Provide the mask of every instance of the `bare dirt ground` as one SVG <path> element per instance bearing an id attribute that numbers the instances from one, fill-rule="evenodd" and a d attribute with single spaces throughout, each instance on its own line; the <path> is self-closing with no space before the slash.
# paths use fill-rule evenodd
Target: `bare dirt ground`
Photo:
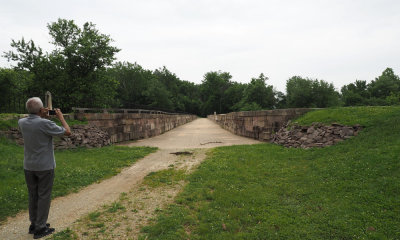
<path id="1" fill-rule="evenodd" d="M 196 168 L 201 161 L 205 159 L 206 149 L 221 146 L 259 143 L 259 141 L 234 135 L 207 119 L 197 119 L 197 120 L 174 129 L 162 135 L 129 143 L 121 144 L 128 146 L 150 146 L 159 147 L 158 151 L 147 156 L 125 169 L 118 175 L 106 180 L 89 186 L 76 193 L 54 199 L 50 210 L 49 221 L 58 232 L 70 227 L 81 239 L 136 239 L 141 227 L 150 221 L 157 211 L 161 211 L 166 204 L 171 203 L 178 192 L 182 189 L 184 182 L 180 181 L 164 187 L 152 188 L 144 186 L 142 182 L 145 176 L 150 173 L 170 168 L 179 169 L 184 169 L 189 172 Z M 32 235 L 27 234 L 29 223 L 28 213 L 25 211 L 20 213 L 15 217 L 8 219 L 6 223 L 0 227 L 0 239 L 32 239 Z M 194 155 L 183 156 L 170 153 L 189 151 Z"/>

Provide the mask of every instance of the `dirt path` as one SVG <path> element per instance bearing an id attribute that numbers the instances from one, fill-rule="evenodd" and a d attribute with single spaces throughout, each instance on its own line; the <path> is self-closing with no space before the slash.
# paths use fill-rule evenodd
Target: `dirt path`
<path id="1" fill-rule="evenodd" d="M 208 119 L 197 119 L 197 120 L 179 127 L 159 136 L 130 143 L 122 144 L 129 146 L 154 146 L 159 148 L 158 152 L 153 153 L 138 161 L 130 167 L 126 168 L 118 175 L 96 184 L 93 184 L 76 193 L 71 194 L 67 196 L 58 198 L 52 201 L 52 205 L 50 210 L 49 221 L 56 230 L 60 231 L 72 225 L 77 220 L 83 216 L 119 199 L 121 193 L 135 192 L 145 176 L 152 172 L 159 171 L 175 164 L 181 164 L 180 168 L 191 169 L 199 164 L 205 157 L 205 150 L 200 149 L 212 148 L 218 146 L 260 143 L 255 140 L 234 135 L 220 127 Z M 0 226 L 0 239 L 32 239 L 32 235 L 27 234 L 27 229 L 29 225 L 28 214 L 26 211 L 8 220 L 4 225 Z M 197 149 L 198 154 L 196 154 L 189 160 L 179 161 L 180 157 L 170 153 L 190 150 Z M 174 194 L 168 193 L 169 198 L 177 192 L 172 190 Z M 147 202 L 152 202 L 151 198 L 147 198 Z M 145 201 L 141 204 L 146 205 Z"/>

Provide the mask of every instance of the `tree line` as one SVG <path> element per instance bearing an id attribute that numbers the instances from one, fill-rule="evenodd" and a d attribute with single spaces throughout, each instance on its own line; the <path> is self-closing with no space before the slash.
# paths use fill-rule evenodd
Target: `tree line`
<path id="1" fill-rule="evenodd" d="M 381 75 L 368 83 L 364 80 L 358 80 L 342 87 L 339 93 L 332 84 L 322 80 L 294 76 L 286 81 L 286 93 L 278 92 L 268 82 L 269 78 L 262 73 L 257 77 L 252 78 L 249 83 L 234 82 L 229 72 L 213 71 L 205 73 L 202 82 L 198 84 L 182 80 L 165 67 L 154 70 L 145 69 L 137 63 L 123 62 L 116 62 L 115 54 L 121 50 L 111 45 L 113 41 L 110 36 L 99 32 L 94 23 L 86 23 L 80 28 L 73 20 L 60 19 L 47 25 L 54 49 L 50 52 L 45 52 L 31 40 L 27 41 L 23 38 L 17 41 L 12 40 L 11 45 L 13 49 L 2 56 L 17 64 L 12 68 L 0 68 L 0 112 L 24 112 L 24 104 L 27 98 L 33 96 L 44 96 L 45 90 L 53 93 L 53 105 L 69 112 L 73 107 L 118 108 L 150 108 L 178 112 L 186 112 L 203 116 L 214 112 L 221 113 L 267 109 L 302 107 L 315 107 L 320 108 L 340 106 L 379 105 L 400 105 L 400 78 L 388 67 Z"/>

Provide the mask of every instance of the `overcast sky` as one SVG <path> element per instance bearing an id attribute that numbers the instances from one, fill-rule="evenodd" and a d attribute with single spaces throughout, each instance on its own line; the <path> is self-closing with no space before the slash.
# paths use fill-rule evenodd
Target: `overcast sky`
<path id="1" fill-rule="evenodd" d="M 121 49 L 117 56 L 118 61 L 136 62 L 145 68 L 153 70 L 165 66 L 183 80 L 200 83 L 206 72 L 219 70 L 230 72 L 234 81 L 246 83 L 263 72 L 269 79 L 268 83 L 284 93 L 286 81 L 294 75 L 332 82 L 337 89 L 358 79 L 370 81 L 381 74 L 387 66 L 393 68 L 396 74 L 400 75 L 400 0 L 262 0 L 125 0 L 71 0 L 65 1 L 43 0 L 0 0 L 0 52 L 9 51 L 11 39 L 33 39 L 36 44 L 48 51 L 52 50 L 46 25 L 60 18 L 74 20 L 80 27 L 86 22 L 94 22 L 101 33 L 108 34 L 114 40 L 113 45 Z M 9 67 L 10 63 L 3 56 L 0 60 L 0 67 Z"/>

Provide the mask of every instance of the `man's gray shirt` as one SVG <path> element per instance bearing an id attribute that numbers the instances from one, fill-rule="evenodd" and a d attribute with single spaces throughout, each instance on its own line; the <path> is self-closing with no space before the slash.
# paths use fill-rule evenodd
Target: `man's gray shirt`
<path id="1" fill-rule="evenodd" d="M 56 165 L 55 162 L 53 146 L 53 136 L 60 136 L 65 133 L 65 129 L 57 125 L 52 121 L 42 118 L 39 115 L 31 114 L 26 118 L 21 119 L 17 122 L 22 133 L 24 141 L 24 169 L 32 171 L 43 171 L 47 170 L 54 169 Z"/>

